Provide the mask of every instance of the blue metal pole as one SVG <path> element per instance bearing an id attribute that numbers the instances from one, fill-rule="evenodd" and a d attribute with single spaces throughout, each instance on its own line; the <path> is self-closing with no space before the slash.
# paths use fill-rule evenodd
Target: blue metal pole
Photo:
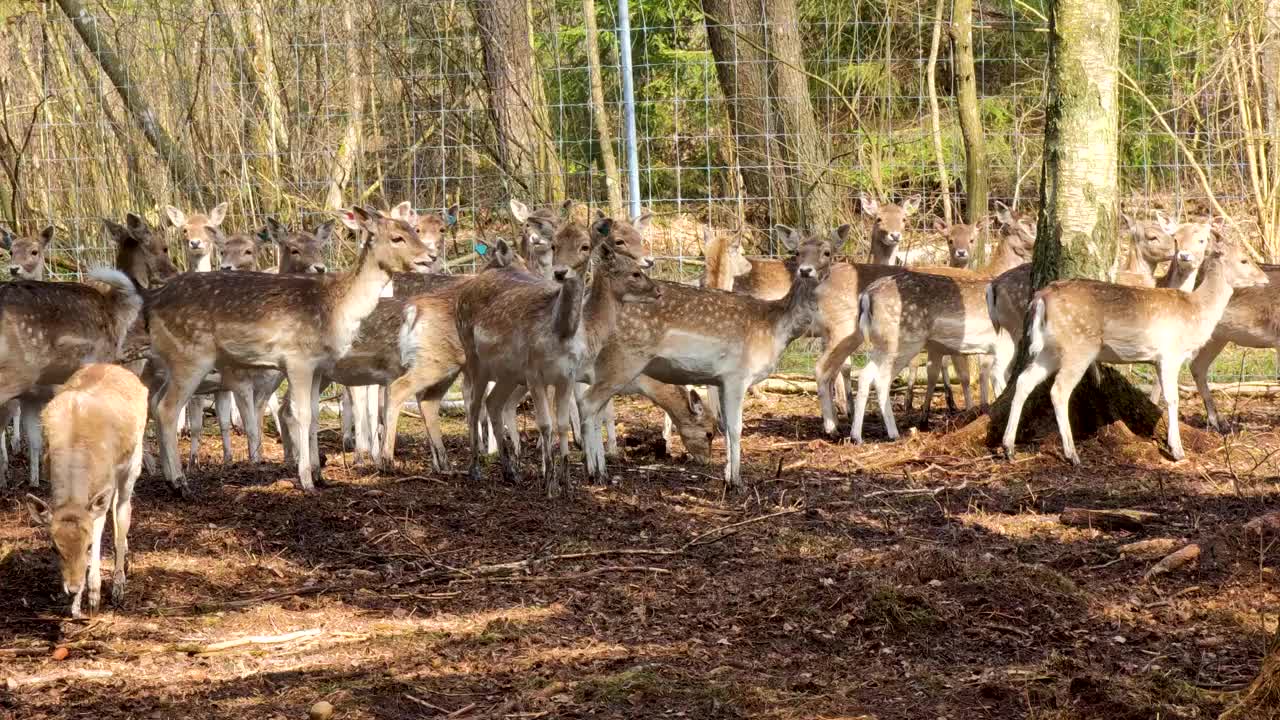
<path id="1" fill-rule="evenodd" d="M 619 20 L 619 37 L 621 52 L 621 67 L 623 86 L 623 96 L 625 123 L 625 136 L 627 157 L 628 193 L 630 214 L 632 218 L 639 216 L 641 209 L 638 153 L 630 23 L 629 12 L 629 0 L 618 0 L 617 9 Z"/>

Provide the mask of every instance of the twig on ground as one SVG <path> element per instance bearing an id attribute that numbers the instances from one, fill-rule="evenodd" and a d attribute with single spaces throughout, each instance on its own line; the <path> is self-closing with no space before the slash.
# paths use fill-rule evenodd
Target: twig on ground
<path id="1" fill-rule="evenodd" d="M 292 642 L 321 635 L 323 631 L 318 628 L 315 628 L 272 636 L 247 636 L 205 645 L 178 645 L 175 650 L 192 654 L 207 654 L 224 651 L 250 645 L 274 645 Z"/>
<path id="2" fill-rule="evenodd" d="M 863 499 L 882 496 L 897 496 L 930 495 L 936 496 L 946 491 L 956 491 L 965 489 L 968 485 L 968 479 L 955 486 L 941 486 L 934 488 L 919 488 L 889 489 L 870 492 L 863 495 Z"/>
<path id="3" fill-rule="evenodd" d="M 13 691 L 21 687 L 47 684 L 65 680 L 82 679 L 103 679 L 112 677 L 114 672 L 107 670 L 76 669 L 43 675 L 22 677 L 8 677 L 5 682 L 7 689 Z"/>

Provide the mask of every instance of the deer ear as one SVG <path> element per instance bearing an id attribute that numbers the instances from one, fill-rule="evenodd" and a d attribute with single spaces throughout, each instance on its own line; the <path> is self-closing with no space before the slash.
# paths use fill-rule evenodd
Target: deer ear
<path id="1" fill-rule="evenodd" d="M 851 224 L 846 223 L 837 227 L 834 232 L 835 236 L 842 244 L 847 241 L 850 235 L 852 228 Z"/>
<path id="2" fill-rule="evenodd" d="M 31 494 L 27 494 L 24 499 L 24 503 L 32 520 L 39 525 L 50 525 L 52 518 L 52 513 L 50 507 L 41 499 Z"/>
<path id="3" fill-rule="evenodd" d="M 0 226 L 0 249 L 7 251 L 11 251 L 12 244 L 14 239 L 14 235 L 10 229 L 4 226 Z"/>
<path id="4" fill-rule="evenodd" d="M 126 227 L 131 231 L 145 231 L 150 229 L 146 220 L 142 217 L 134 213 L 128 213 L 126 216 Z"/>
<path id="5" fill-rule="evenodd" d="M 597 245 L 596 252 L 599 256 L 599 262 L 605 267 L 611 267 L 616 260 L 617 254 L 612 245 L 613 244 L 601 242 Z"/>
<path id="6" fill-rule="evenodd" d="M 940 234 L 946 234 L 950 227 L 943 218 L 935 218 L 933 224 L 933 229 Z"/>
<path id="7" fill-rule="evenodd" d="M 862 211 L 866 216 L 873 218 L 878 217 L 880 209 L 879 203 L 865 192 L 860 194 L 860 203 Z"/>
<path id="8" fill-rule="evenodd" d="M 173 226 L 180 227 L 186 224 L 186 217 L 183 211 L 171 205 L 166 205 L 165 210 L 166 214 Z"/>
<path id="9" fill-rule="evenodd" d="M 349 210 L 342 212 L 341 219 L 345 227 L 354 231 L 366 230 L 365 223 L 368 219 L 361 208 L 354 207 Z"/>
<path id="10" fill-rule="evenodd" d="M 521 224 L 527 221 L 531 213 L 528 207 L 522 202 L 513 198 L 509 202 L 509 208 L 515 220 Z"/>
<path id="11" fill-rule="evenodd" d="M 125 227 L 109 219 L 103 218 L 102 222 L 114 242 L 120 242 L 128 237 L 128 232 Z"/>
<path id="12" fill-rule="evenodd" d="M 921 201 L 920 196 L 913 196 L 906 199 L 901 206 L 905 215 L 909 216 L 913 215 L 918 211 Z"/>
<path id="13" fill-rule="evenodd" d="M 610 236 L 613 226 L 613 220 L 600 214 L 597 219 L 591 226 L 590 231 L 591 237 L 593 242 L 597 243 Z"/>
<path id="14" fill-rule="evenodd" d="M 1013 223 L 1012 213 L 1009 207 L 999 201 L 995 201 L 996 211 L 996 219 L 1003 225 L 1009 225 Z"/>
<path id="15" fill-rule="evenodd" d="M 637 231 L 643 233 L 648 229 L 652 219 L 652 213 L 645 211 L 643 211 L 639 216 L 633 219 L 632 224 Z"/>
<path id="16" fill-rule="evenodd" d="M 318 243 L 323 246 L 327 245 L 331 242 L 335 224 L 333 220 L 328 220 L 317 227 L 314 234 Z"/>
<path id="17" fill-rule="evenodd" d="M 795 252 L 799 246 L 799 233 L 793 228 L 784 224 L 776 224 L 773 229 L 773 234 L 775 239 L 791 252 Z"/>
<path id="18" fill-rule="evenodd" d="M 561 212 L 562 218 L 568 220 L 572 218 L 575 209 L 577 205 L 577 202 L 571 199 L 566 199 L 561 206 Z"/>
<path id="19" fill-rule="evenodd" d="M 401 220 L 412 225 L 416 223 L 418 215 L 414 209 L 411 202 L 406 200 L 398 204 L 391 210 L 390 215 L 393 219 Z"/>
<path id="20" fill-rule="evenodd" d="M 100 517 L 105 514 L 107 510 L 115 491 L 115 485 L 108 485 L 91 498 L 86 505 L 85 509 L 94 517 Z"/>
<path id="21" fill-rule="evenodd" d="M 265 225 L 260 232 L 259 236 L 264 240 L 273 240 L 281 243 L 287 234 L 287 228 L 273 216 L 268 216 L 265 221 Z"/>
<path id="22" fill-rule="evenodd" d="M 460 208 L 459 204 L 455 203 L 446 210 L 444 214 L 446 225 L 452 226 L 457 225 Z"/>
<path id="23" fill-rule="evenodd" d="M 41 231 L 39 236 L 42 250 L 48 247 L 52 241 L 55 231 L 55 227 L 51 225 L 46 227 Z"/>
<path id="24" fill-rule="evenodd" d="M 207 224 L 216 227 L 221 225 L 225 218 L 229 205 L 225 200 L 210 211 Z"/>
<path id="25" fill-rule="evenodd" d="M 701 397 L 697 391 L 689 388 L 687 401 L 689 410 L 695 420 L 700 421 L 704 416 L 706 411 L 705 406 Z"/>

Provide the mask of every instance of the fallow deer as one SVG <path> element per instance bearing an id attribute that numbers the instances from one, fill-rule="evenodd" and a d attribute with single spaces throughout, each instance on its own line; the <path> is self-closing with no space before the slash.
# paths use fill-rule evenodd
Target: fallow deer
<path id="1" fill-rule="evenodd" d="M 920 201 L 918 197 L 909 197 L 899 205 L 890 203 L 883 204 L 863 192 L 860 197 L 862 211 L 872 222 L 870 237 L 871 264 L 892 265 L 901 265 L 900 244 L 906 232 L 908 218 L 917 212 Z"/>
<path id="2" fill-rule="evenodd" d="M 1124 285 L 1147 287 L 1157 287 L 1155 272 L 1161 263 L 1173 260 L 1175 251 L 1173 233 L 1177 231 L 1178 225 L 1169 221 L 1162 213 L 1157 212 L 1154 221 L 1140 222 L 1127 215 L 1123 216 L 1130 241 L 1130 247 L 1125 266 L 1115 273 L 1114 282 Z"/>
<path id="3" fill-rule="evenodd" d="M 116 270 L 99 269 L 90 272 L 90 279 L 106 288 L 74 283 L 23 281 L 0 284 L 0 407 L 17 397 L 22 400 L 24 423 L 31 458 L 29 481 L 34 488 L 40 477 L 41 440 L 38 419 L 32 416 L 48 398 L 49 386 L 62 384 L 84 364 L 117 361 L 127 336 L 142 307 L 142 299 L 133 282 L 124 274 Z M 0 466 L 0 485 L 4 485 L 7 466 Z"/>
<path id="4" fill-rule="evenodd" d="M 259 270 L 258 253 L 269 238 L 268 232 L 264 228 L 254 233 L 239 233 L 228 236 L 220 233 L 215 240 L 219 258 L 219 271 L 255 271 Z"/>
<path id="5" fill-rule="evenodd" d="M 1212 233 L 1206 234 L 1200 231 L 1199 224 L 1189 223 L 1178 227 L 1173 236 L 1175 251 L 1168 271 L 1157 283 L 1159 288 L 1176 289 L 1190 293 L 1195 287 L 1200 270 L 1214 242 Z"/>
<path id="6" fill-rule="evenodd" d="M 108 508 L 112 514 L 115 551 L 111 601 L 119 606 L 124 600 L 129 564 L 128 536 L 131 520 L 133 487 L 142 469 L 143 439 L 148 413 L 148 392 L 135 375 L 118 365 L 90 364 L 74 372 L 41 414 L 47 441 L 52 497 L 48 503 L 28 493 L 25 501 L 33 521 L 47 528 L 59 558 L 64 591 L 73 596 L 70 610 L 72 617 L 81 617 L 81 597 L 87 587 L 89 613 L 98 611 L 101 588 L 101 546 Z"/>
<path id="7" fill-rule="evenodd" d="M 1203 268 L 1203 282 L 1192 292 L 1159 288 L 1139 288 L 1088 280 L 1057 281 L 1035 294 L 1030 310 L 1030 363 L 1018 377 L 1003 441 L 1008 456 L 1013 457 L 1020 414 L 1030 392 L 1056 371 L 1057 375 L 1050 393 L 1066 459 L 1078 465 L 1081 461 L 1074 445 L 1068 414 L 1069 397 L 1081 378 L 1095 361 L 1124 364 L 1157 363 L 1168 409 L 1168 445 L 1175 461 L 1185 457 L 1179 433 L 1177 375 L 1183 362 L 1210 339 L 1235 289 L 1267 284 L 1267 277 L 1234 243 L 1212 251 Z M 1212 226 L 1198 223 L 1180 227 L 1179 234 L 1194 232 L 1208 240 Z"/>
<path id="8" fill-rule="evenodd" d="M 632 303 L 619 306 L 616 321 L 617 329 L 596 355 L 590 387 L 579 403 L 583 417 L 587 471 L 597 483 L 607 478 L 603 445 L 599 433 L 598 414 L 607 401 L 642 373 L 662 382 L 677 384 L 707 384 L 719 387 L 728 449 L 724 480 L 735 488 L 742 487 L 740 468 L 743 400 L 748 387 L 768 376 L 791 341 L 807 332 L 819 313 L 820 296 L 832 268 L 833 242 L 782 226 L 774 229 L 783 245 L 795 250 L 796 277 L 786 297 L 766 302 L 742 294 L 696 288 L 673 283 L 661 283 L 662 294 L 657 303 Z"/>
<path id="9" fill-rule="evenodd" d="M 1233 293 L 1222 316 L 1208 341 L 1195 353 L 1190 364 L 1191 372 L 1205 406 L 1208 424 L 1219 432 L 1225 432 L 1225 427 L 1219 417 L 1208 382 L 1209 372 L 1215 360 L 1229 342 L 1241 347 L 1272 349 L 1280 353 L 1280 323 L 1276 311 L 1280 304 L 1280 278 L 1268 275 L 1268 286 L 1240 288 Z"/>
<path id="10" fill-rule="evenodd" d="M 38 235 L 30 237 L 19 237 L 6 227 L 0 225 L 0 247 L 9 253 L 10 261 L 8 269 L 10 278 L 17 280 L 43 280 L 45 275 L 46 254 L 53 238 L 54 226 L 45 227 Z M 7 448 L 4 437 L 5 427 L 12 427 L 12 450 L 16 453 L 20 448 L 21 433 L 20 402 L 15 400 L 0 406 L 0 465 L 8 466 Z"/>
<path id="11" fill-rule="evenodd" d="M 315 378 L 349 350 L 362 322 L 373 310 L 392 273 L 426 268 L 430 263 L 427 250 L 412 226 L 367 208 L 353 208 L 343 219 L 368 231 L 352 272 L 320 275 L 275 275 L 256 273 L 200 273 L 178 276 L 148 298 L 147 312 L 152 334 L 152 357 L 162 365 L 168 378 L 157 408 L 161 430 L 160 447 L 165 478 L 180 492 L 189 492 L 176 451 L 176 415 L 210 370 L 275 368 L 286 371 L 291 409 L 297 424 L 295 437 L 309 437 L 310 452 L 298 452 L 298 477 L 303 490 L 314 490 L 313 469 L 318 470 L 319 459 L 316 439 L 319 385 Z M 252 397 L 252 387 L 236 388 L 237 402 Z M 240 406 L 242 415 L 253 417 L 250 407 Z M 251 422 L 246 422 L 246 431 L 255 433 Z"/>
<path id="12" fill-rule="evenodd" d="M 486 405 L 490 418 L 501 417 L 504 406 L 517 387 L 525 384 L 533 395 L 537 422 L 542 438 L 542 469 L 548 496 L 555 496 L 567 470 L 569 410 L 581 369 L 593 364 L 597 351 L 611 341 L 620 315 L 630 307 L 655 304 L 664 292 L 643 271 L 642 261 L 615 250 L 610 242 L 600 242 L 590 292 L 584 301 L 585 284 L 571 268 L 557 269 L 554 284 L 507 271 L 487 271 L 465 287 L 458 299 L 457 326 L 473 391 L 468 402 L 468 426 L 472 439 L 472 477 L 479 476 L 478 420 L 481 401 Z M 499 432 L 500 456 L 506 476 L 515 475 L 510 442 Z M 599 436 L 601 402 L 595 412 L 583 414 L 584 437 Z M 559 436 L 559 457 L 551 457 L 553 433 Z M 553 414 L 548 403 L 548 389 L 553 389 L 556 407 Z M 479 390 L 495 383 L 487 398 Z"/>

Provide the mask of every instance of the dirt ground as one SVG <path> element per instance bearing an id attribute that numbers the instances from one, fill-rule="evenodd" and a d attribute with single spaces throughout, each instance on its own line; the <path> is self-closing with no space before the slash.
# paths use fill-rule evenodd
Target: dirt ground
<path id="1" fill-rule="evenodd" d="M 132 534 L 133 570 L 125 603 L 83 622 L 69 620 L 52 551 L 11 490 L 0 493 L 0 681 L 92 670 L 111 674 L 0 688 L 0 718 L 302 718 L 319 699 L 333 704 L 335 718 L 872 718 L 888 720 L 1216 718 L 1257 672 L 1280 605 L 1280 553 L 1275 536 L 1249 534 L 1242 523 L 1279 508 L 1280 400 L 1259 398 L 1221 402 L 1238 413 L 1239 430 L 1172 464 L 1145 443 L 1095 439 L 1082 444 L 1083 468 L 1065 465 L 1052 442 L 1010 463 L 962 446 L 946 433 L 965 418 L 935 417 L 933 431 L 859 447 L 822 440 L 814 397 L 768 395 L 749 401 L 743 459 L 750 492 L 724 495 L 717 467 L 690 467 L 663 454 L 657 411 L 628 400 L 618 409 L 626 458 L 612 464 L 617 483 L 607 488 L 579 486 L 564 500 L 547 501 L 535 482 L 504 486 L 494 465 L 482 485 L 429 472 L 420 422 L 404 418 L 396 473 L 351 466 L 334 430 L 325 431 L 330 486 L 313 496 L 300 493 L 279 464 L 220 466 L 213 436 L 205 438 L 205 463 L 191 475 L 198 497 L 193 503 L 173 499 L 159 478 L 142 478 Z M 1157 513 L 1140 531 L 1107 531 L 1062 525 L 1057 514 L 1066 507 L 1137 509 Z M 1187 541 L 1202 545 L 1199 563 L 1144 581 L 1146 570 Z M 445 426 L 455 467 L 462 467 L 465 442 L 456 418 Z M 218 650 L 209 645 L 252 636 L 269 641 Z M 1188 398 L 1183 419 L 1202 427 L 1204 413 Z M 278 445 L 268 439 L 268 457 L 279 462 Z"/>

